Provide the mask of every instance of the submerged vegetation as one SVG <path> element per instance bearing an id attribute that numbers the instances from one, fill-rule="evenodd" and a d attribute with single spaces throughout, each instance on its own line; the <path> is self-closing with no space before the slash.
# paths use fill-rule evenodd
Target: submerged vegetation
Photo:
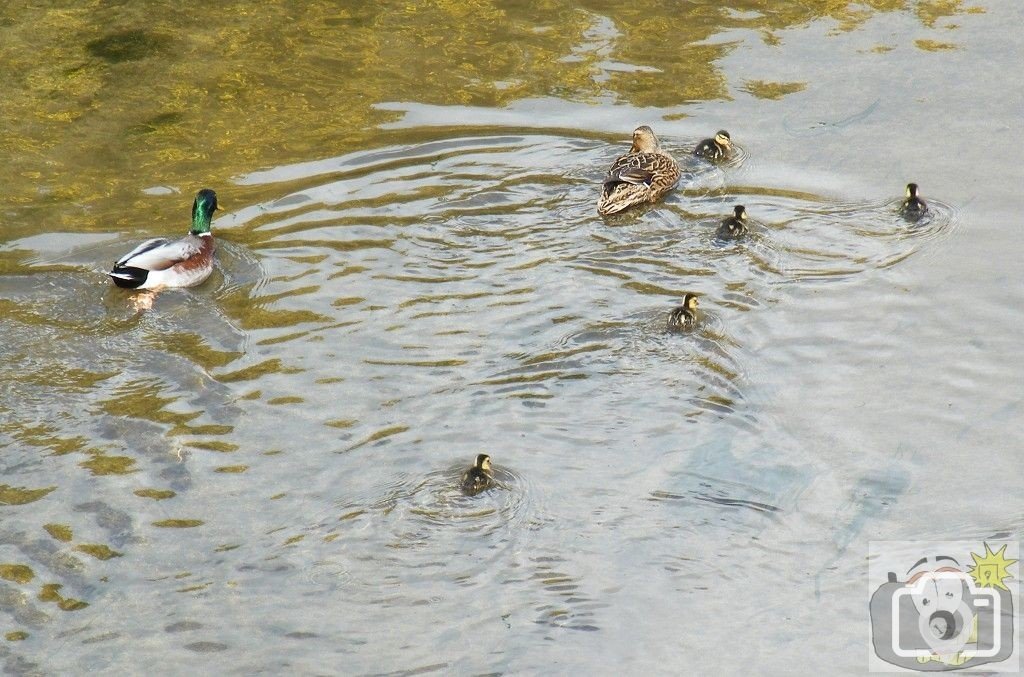
<path id="1" fill-rule="evenodd" d="M 376 126 L 399 115 L 375 104 L 406 101 L 443 105 L 502 106 L 530 96 L 666 107 L 733 96 L 716 61 L 731 51 L 740 35 L 755 30 L 767 45 L 784 45 L 784 31 L 824 19 L 840 32 L 853 30 L 879 13 L 913 10 L 925 26 L 943 29 L 943 19 L 981 10 L 958 0 L 869 0 L 863 3 L 748 0 L 726 8 L 711 0 L 692 3 L 681 13 L 676 3 L 536 2 L 511 5 L 494 0 L 358 3 L 308 2 L 222 3 L 215 12 L 187 13 L 177 3 L 151 2 L 114 6 L 94 0 L 90 2 L 8 3 L 0 12 L 0 56 L 6 66 L 0 72 L 8 123 L 0 132 L 0 145 L 12 160 L 2 173 L 5 192 L 0 201 L 39 209 L 68 200 L 101 204 L 101 208 L 76 216 L 76 227 L 110 229 L 109 199 L 137 198 L 141 186 L 190 184 L 199 177 L 219 186 L 228 177 L 261 167 L 342 152 L 368 143 Z M 774 98 L 796 91 L 800 84 L 752 81 L 745 88 L 754 96 Z"/>

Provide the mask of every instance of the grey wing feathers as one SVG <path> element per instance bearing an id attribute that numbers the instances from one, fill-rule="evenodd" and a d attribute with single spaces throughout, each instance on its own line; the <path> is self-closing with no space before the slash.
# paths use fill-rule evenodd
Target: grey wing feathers
<path id="1" fill-rule="evenodd" d="M 166 238 L 156 238 L 144 242 L 116 262 L 115 267 L 129 266 L 152 271 L 166 269 L 198 253 L 200 249 L 198 245 L 187 240 L 170 241 Z"/>
<path id="2" fill-rule="evenodd" d="M 167 238 L 153 238 L 142 243 L 116 261 L 115 266 L 123 266 L 131 259 L 136 256 L 163 245 L 171 241 Z"/>

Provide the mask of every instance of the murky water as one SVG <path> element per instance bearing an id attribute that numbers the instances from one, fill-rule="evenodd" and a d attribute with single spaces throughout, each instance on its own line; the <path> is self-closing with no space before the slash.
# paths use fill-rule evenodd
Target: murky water
<path id="1" fill-rule="evenodd" d="M 861 674 L 867 667 L 867 540 L 982 538 L 1021 532 L 1022 415 L 1018 201 L 1022 47 L 1018 4 L 929 2 L 688 4 L 414 3 L 263 3 L 182 16 L 178 4 L 16 3 L 0 10 L 4 128 L 0 130 L 0 302 L 4 366 L 0 394 L 0 608 L 3 668 L 14 674 L 134 673 L 158 663 L 164 673 L 294 674 L 569 673 Z M 218 269 L 201 288 L 160 292 L 147 310 L 103 275 L 114 260 L 144 238 L 185 232 L 192 193 L 213 186 L 226 210 L 216 221 Z M 603 220 L 595 212 L 601 178 L 638 123 L 649 123 L 684 167 L 683 181 L 664 203 Z M 458 492 L 459 474 L 481 450 L 494 457 L 498 486 L 474 498 Z M 695 142 L 726 127 L 740 150 L 721 168 L 687 157 Z M 688 334 L 666 332 L 667 314 L 687 291 L 701 295 L 702 321 Z M 744 241 L 718 242 L 714 229 L 735 204 L 745 204 L 753 222 Z M 914 179 L 933 209 L 913 224 L 896 213 L 905 183 Z"/>

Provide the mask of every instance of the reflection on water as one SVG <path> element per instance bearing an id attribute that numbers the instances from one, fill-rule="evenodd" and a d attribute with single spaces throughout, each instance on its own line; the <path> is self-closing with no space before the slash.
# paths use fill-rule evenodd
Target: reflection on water
<path id="1" fill-rule="evenodd" d="M 861 388 L 826 396 L 899 355 L 900 331 L 855 332 L 863 311 L 962 231 L 963 205 L 944 204 L 931 176 L 916 173 L 869 199 L 845 187 L 846 169 L 834 166 L 834 191 L 765 157 L 797 138 L 823 144 L 885 114 L 884 100 L 823 117 L 789 102 L 814 91 L 815 81 L 730 73 L 720 61 L 750 42 L 786 53 L 787 43 L 823 24 L 842 34 L 890 19 L 919 24 L 905 44 L 944 34 L 974 11 L 957 3 L 892 1 L 843 6 L 832 3 L 691 3 L 686 7 L 464 3 L 224 6 L 206 17 L 189 17 L 165 2 L 85 9 L 49 3 L 0 9 L 0 50 L 11 67 L 0 74 L 14 122 L 0 137 L 14 157 L 0 172 L 2 353 L 0 527 L 0 611 L 10 629 L 0 657 L 9 673 L 137 670 L 141 660 L 203 657 L 215 672 L 315 673 L 329 660 L 352 673 L 591 671 L 635 655 L 634 669 L 660 671 L 684 649 L 710 671 L 740 671 L 759 651 L 776 658 L 790 642 L 768 632 L 734 657 L 706 656 L 681 637 L 721 646 L 745 635 L 731 619 L 755 590 L 762 614 L 783 613 L 783 589 L 820 602 L 860 565 L 858 545 L 911 496 L 921 459 L 863 443 L 865 424 L 850 407 L 875 403 Z M 216 273 L 199 288 L 142 296 L 111 287 L 104 273 L 129 242 L 186 231 L 180 201 L 200 184 L 224 195 Z M 639 121 L 651 124 L 685 172 L 665 201 L 604 220 L 595 213 L 601 177 Z M 780 122 L 774 132 L 707 118 L 702 107 L 742 92 Z M 457 490 L 460 471 L 481 450 L 494 456 L 498 486 L 473 498 Z M 714 167 L 689 155 L 693 145 L 726 123 L 738 145 L 732 161 Z M 898 328 L 942 326 L 920 294 L 889 301 Z M 701 321 L 686 334 L 666 331 L 667 315 L 687 291 L 701 295 Z M 913 225 L 896 213 L 906 180 L 921 180 L 932 211 Z M 735 204 L 744 204 L 753 221 L 747 237 L 724 244 L 714 231 Z M 959 400 L 977 400 L 984 369 L 953 365 Z M 907 419 L 960 426 L 953 414 L 915 406 L 908 396 Z M 809 431 L 801 414 L 830 406 L 848 419 Z"/>
<path id="2" fill-rule="evenodd" d="M 589 2 L 574 8 L 554 5 L 432 2 L 425 5 L 308 2 L 300 8 L 276 1 L 252 13 L 246 3 L 229 2 L 208 15 L 188 16 L 172 3 L 155 0 L 126 7 L 13 2 L 0 9 L 0 53 L 8 66 L 0 76 L 13 125 L 0 133 L 15 159 L 5 176 L 6 199 L 31 213 L 73 220 L 75 231 L 100 230 L 125 217 L 117 211 L 127 200 L 138 206 L 138 186 L 205 184 L 204 178 L 281 164 L 282 160 L 319 157 L 325 143 L 343 147 L 362 147 L 374 137 L 375 125 L 395 117 L 373 105 L 395 101 L 499 107 L 525 98 L 549 96 L 580 101 L 618 100 L 639 107 L 678 107 L 689 102 L 729 98 L 726 79 L 716 63 L 746 35 L 776 47 L 785 46 L 785 31 L 824 19 L 833 21 L 837 31 L 854 31 L 877 13 L 913 10 L 933 38 L 949 36 L 943 28 L 980 9 L 942 0 L 874 0 L 863 4 L 753 1 L 732 9 L 707 0 L 689 4 L 685 12 L 641 2 L 628 6 Z M 785 83 L 762 82 L 754 92 L 786 91 Z M 78 210 L 65 210 L 66 201 L 76 202 Z"/>

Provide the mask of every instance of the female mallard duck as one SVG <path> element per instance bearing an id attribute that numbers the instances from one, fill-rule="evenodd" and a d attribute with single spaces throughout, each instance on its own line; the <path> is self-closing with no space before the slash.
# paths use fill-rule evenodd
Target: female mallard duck
<path id="1" fill-rule="evenodd" d="M 477 494 L 491 487 L 494 483 L 494 479 L 489 455 L 485 454 L 479 454 L 476 459 L 474 464 L 463 474 L 461 485 L 462 491 L 466 494 L 470 496 Z"/>
<path id="2" fill-rule="evenodd" d="M 211 230 L 212 215 L 218 207 L 215 191 L 203 188 L 197 193 L 192 210 L 192 227 L 185 237 L 173 241 L 166 238 L 157 238 L 146 241 L 118 260 L 109 275 L 117 286 L 136 289 L 150 289 L 166 287 L 190 287 L 202 282 L 212 273 L 215 245 Z"/>
<path id="3" fill-rule="evenodd" d="M 715 162 L 721 161 L 727 157 L 731 149 L 731 138 L 728 132 L 724 130 L 719 130 L 713 138 L 706 139 L 700 142 L 693 152 L 694 155 Z"/>
<path id="4" fill-rule="evenodd" d="M 697 321 L 697 315 L 698 297 L 692 293 L 685 293 L 682 305 L 671 311 L 668 322 L 668 329 L 674 331 L 680 331 L 692 329 L 695 325 Z"/>
<path id="5" fill-rule="evenodd" d="M 723 221 L 717 231 L 717 237 L 723 239 L 737 239 L 746 234 L 748 217 L 744 206 L 737 204 L 734 208 L 734 214 Z"/>
<path id="6" fill-rule="evenodd" d="M 918 195 L 918 185 L 915 183 L 909 183 L 906 188 L 906 198 L 901 205 L 900 212 L 904 217 L 911 218 L 918 218 L 924 214 L 927 210 L 926 204 Z"/>
<path id="7" fill-rule="evenodd" d="M 655 202 L 676 184 L 680 175 L 679 166 L 671 156 L 661 149 L 657 138 L 649 126 L 640 126 L 634 130 L 632 144 L 628 152 L 615 161 L 604 180 L 602 192 L 598 205 L 598 214 L 605 215 L 617 213 L 635 205 Z"/>

